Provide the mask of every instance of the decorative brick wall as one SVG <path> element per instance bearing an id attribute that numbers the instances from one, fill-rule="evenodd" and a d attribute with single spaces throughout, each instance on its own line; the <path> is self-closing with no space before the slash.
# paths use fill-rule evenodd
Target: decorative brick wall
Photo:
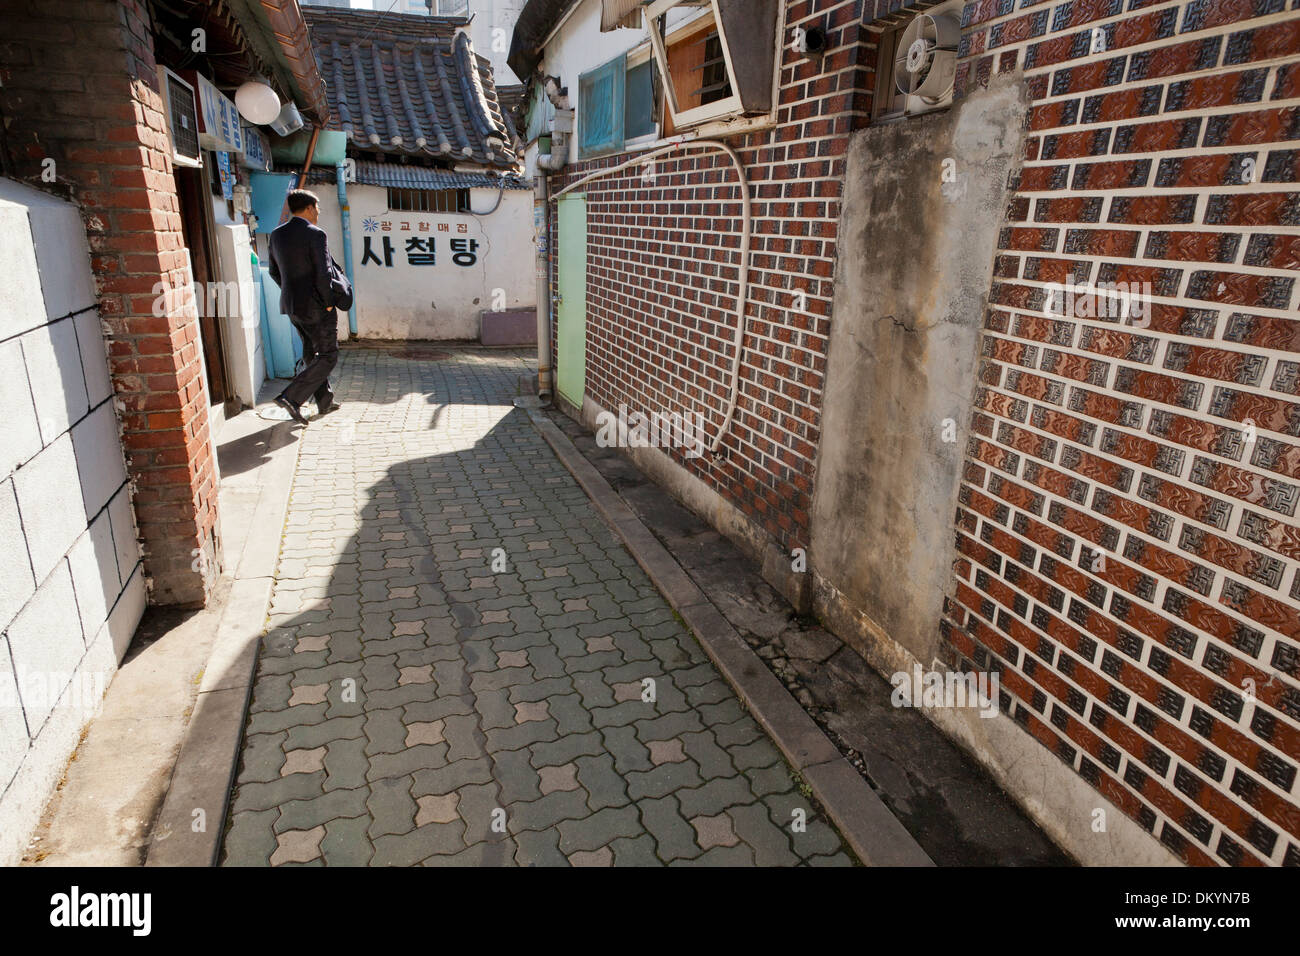
<path id="1" fill-rule="evenodd" d="M 1300 335 L 1296 282 L 1300 261 L 1300 4 L 1283 0 L 1023 2 L 980 0 L 965 6 L 959 87 L 981 83 L 994 73 L 1021 70 L 1033 96 L 1028 150 L 1002 234 L 982 346 L 983 363 L 957 518 L 956 588 L 943 625 L 954 665 L 1001 672 L 1004 711 L 1189 864 L 1300 864 L 1300 525 Z M 1150 283 L 1152 307 L 1140 324 L 1047 312 L 1048 283 Z"/>
<path id="2" fill-rule="evenodd" d="M 783 45 L 778 120 L 776 127 L 727 139 L 743 161 L 753 201 L 752 257 L 739 407 L 719 458 L 686 459 L 680 450 L 671 451 L 676 460 L 734 503 L 787 550 L 808 545 L 808 522 L 823 379 L 844 158 L 850 131 L 866 121 L 874 81 L 859 0 L 804 0 L 787 5 L 786 30 L 815 23 L 828 27 L 828 55 L 811 60 Z M 640 167 L 586 185 L 589 254 L 587 318 L 586 394 L 605 409 L 671 413 L 704 412 L 710 444 L 722 423 L 729 392 L 740 254 L 741 206 L 731 162 L 720 153 L 657 159 L 653 184 L 645 181 Z M 551 180 L 553 192 L 600 168 L 616 165 L 629 157 L 625 154 L 571 165 Z M 805 309 L 795 310 L 798 292 L 804 293 Z M 552 208 L 552 234 L 559 228 Z M 576 89 L 577 76 L 564 79 Z"/>
<path id="3" fill-rule="evenodd" d="M 89 238 L 100 313 L 109 332 L 109 358 L 153 602 L 194 606 L 205 602 L 215 567 L 216 480 L 194 304 L 172 302 L 162 315 L 155 315 L 155 284 L 164 279 L 170 288 L 186 288 L 190 279 L 156 73 L 148 10 L 140 0 L 68 0 L 56 4 L 6 3 L 4 40 L 0 42 L 0 106 L 6 125 L 6 147 L 17 176 L 35 185 L 53 188 L 42 180 L 45 159 L 53 160 L 58 188 L 79 203 Z"/>
<path id="4" fill-rule="evenodd" d="M 1180 858 L 1194 864 L 1300 864 L 1300 525 L 1300 371 L 1296 276 L 1300 266 L 1300 1 L 1201 2 L 1145 0 L 973 0 L 965 5 L 958 93 L 1005 71 L 1022 75 L 1031 95 L 1028 147 L 994 263 L 980 375 L 956 523 L 955 581 L 941 626 L 950 666 L 1002 672 L 1003 710 Z M 849 133 L 868 122 L 876 31 L 930 2 L 803 2 L 787 5 L 787 26 L 830 20 L 825 63 L 783 52 L 779 126 L 728 140 L 743 157 L 755 204 L 754 256 L 738 418 L 717 461 L 674 458 L 741 508 L 786 549 L 806 545 L 822 399 L 843 163 Z M 589 223 L 587 395 L 602 407 L 664 412 L 706 410 L 711 439 L 725 411 L 739 251 L 739 204 L 724 156 L 658 161 L 651 184 L 638 168 L 585 185 Z M 1048 288 L 1073 282 L 1137 284 L 1151 299 L 1140 325 L 1048 308 Z M 573 166 L 552 180 L 554 190 L 627 154 Z M 806 292 L 806 314 L 792 308 L 798 291 Z"/>

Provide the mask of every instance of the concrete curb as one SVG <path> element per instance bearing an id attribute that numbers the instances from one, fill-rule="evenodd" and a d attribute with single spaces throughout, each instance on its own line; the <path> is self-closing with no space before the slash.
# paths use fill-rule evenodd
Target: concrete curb
<path id="1" fill-rule="evenodd" d="M 712 603 L 686 572 L 558 426 L 545 416 L 537 399 L 517 398 L 515 404 L 526 411 L 536 428 L 657 587 L 690 628 L 703 648 L 791 765 L 803 777 L 847 843 L 863 863 L 870 866 L 934 866 L 933 861 L 892 814 L 878 796 Z"/>
<path id="2" fill-rule="evenodd" d="M 224 833 L 229 799 L 237 770 L 246 717 L 255 677 L 258 649 L 271 599 L 275 568 L 298 456 L 296 451 L 264 464 L 249 535 L 237 560 L 235 574 L 185 735 L 162 808 L 155 822 L 145 866 L 217 866 Z M 198 833 L 193 829 L 198 809 L 203 811 L 204 825 Z M 255 529 L 274 529 L 274 535 L 257 533 Z"/>

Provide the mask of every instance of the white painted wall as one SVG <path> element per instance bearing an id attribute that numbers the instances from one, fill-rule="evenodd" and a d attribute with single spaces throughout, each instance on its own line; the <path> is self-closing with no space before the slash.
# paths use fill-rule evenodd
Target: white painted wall
<path id="1" fill-rule="evenodd" d="M 546 47 L 540 69 L 546 76 L 559 76 L 561 86 L 567 86 L 570 102 L 577 116 L 582 115 L 579 100 L 579 79 L 582 74 L 648 42 L 648 34 L 642 29 L 621 28 L 607 32 L 600 31 L 601 0 L 582 0 L 581 4 L 563 21 Z M 569 136 L 570 162 L 578 162 L 578 137 L 576 128 Z M 689 15 L 671 11 L 670 23 Z M 535 168 L 535 159 L 531 159 L 527 168 L 532 172 Z"/>
<path id="2" fill-rule="evenodd" d="M 98 709 L 101 698 L 134 633 L 145 606 L 143 572 L 101 325 L 97 314 L 85 230 L 75 206 L 0 177 L 0 343 L 0 546 L 0 866 L 16 863 L 86 724 Z"/>
<path id="3" fill-rule="evenodd" d="M 388 211 L 386 188 L 351 184 L 348 189 L 352 228 L 354 285 L 359 337 L 385 339 L 478 340 L 482 311 L 536 307 L 536 287 L 534 279 L 533 193 L 528 190 L 504 190 L 498 210 L 487 216 Z M 341 223 L 336 191 L 331 184 L 314 188 L 320 199 L 319 225 L 327 232 L 331 254 L 342 264 L 344 259 Z M 430 266 L 409 265 L 406 258 L 406 241 L 416 235 L 433 237 L 436 263 Z M 450 240 L 476 240 L 477 261 L 470 266 L 455 265 Z M 374 252 L 383 259 L 383 236 L 389 236 L 393 252 L 391 268 L 363 262 L 365 237 L 370 235 Z M 485 211 L 497 203 L 498 189 L 471 189 L 471 208 Z M 346 314 L 340 312 L 340 338 L 347 337 Z M 383 222 L 389 222 L 391 231 L 383 232 Z M 375 231 L 367 232 L 368 219 Z M 494 290 L 502 290 L 495 302 Z"/>
<path id="4" fill-rule="evenodd" d="M 470 11 L 474 17 L 470 32 L 470 38 L 476 53 L 489 59 L 492 64 L 495 83 L 500 86 L 522 83 L 506 63 L 515 24 L 527 0 L 470 0 Z"/>
<path id="5" fill-rule="evenodd" d="M 629 51 L 647 40 L 647 35 L 643 30 L 622 28 L 607 32 L 600 31 L 601 0 L 584 0 L 564 19 L 546 47 L 541 68 L 546 75 L 560 75 L 562 84 L 567 86 L 576 106 L 577 79 L 580 74 L 604 63 L 621 53 Z"/>

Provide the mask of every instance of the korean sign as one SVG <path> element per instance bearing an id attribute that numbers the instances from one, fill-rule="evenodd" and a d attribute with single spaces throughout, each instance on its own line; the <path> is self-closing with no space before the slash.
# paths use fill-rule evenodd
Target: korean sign
<path id="1" fill-rule="evenodd" d="M 470 227 L 465 223 L 439 222 L 414 216 L 400 219 L 367 217 L 362 221 L 363 237 L 360 266 L 390 268 L 399 265 L 420 267 L 450 264 L 460 267 L 469 267 L 478 263 L 481 252 L 478 240 L 466 237 Z"/>
<path id="2" fill-rule="evenodd" d="M 205 149 L 243 153 L 243 139 L 239 115 L 234 103 L 201 74 L 194 73 L 195 86 L 199 96 L 200 142 Z"/>
<path id="3" fill-rule="evenodd" d="M 271 155 L 269 142 L 264 134 L 259 130 L 250 127 L 245 124 L 241 126 L 241 131 L 244 149 L 242 163 L 245 167 L 267 171 L 271 170 Z"/>

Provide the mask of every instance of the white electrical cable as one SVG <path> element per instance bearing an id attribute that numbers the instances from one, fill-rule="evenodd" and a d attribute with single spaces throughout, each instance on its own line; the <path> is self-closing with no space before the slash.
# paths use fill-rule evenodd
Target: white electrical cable
<path id="1" fill-rule="evenodd" d="M 733 421 L 738 403 L 739 375 L 745 328 L 751 239 L 751 201 L 748 184 L 740 158 L 732 147 L 717 140 L 682 140 L 639 155 L 616 166 L 602 169 L 581 178 L 553 195 L 551 201 L 593 180 L 616 174 L 630 167 L 644 164 L 657 156 L 680 149 L 702 148 L 725 153 L 730 159 L 738 177 L 742 200 L 743 220 L 740 255 L 740 278 L 735 310 L 736 328 L 731 373 L 731 385 L 727 411 L 710 450 L 716 456 Z"/>

